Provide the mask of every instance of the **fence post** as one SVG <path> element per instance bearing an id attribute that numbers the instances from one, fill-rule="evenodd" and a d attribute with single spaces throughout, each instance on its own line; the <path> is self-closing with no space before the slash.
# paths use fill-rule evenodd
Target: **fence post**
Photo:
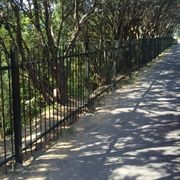
<path id="1" fill-rule="evenodd" d="M 143 67 L 145 63 L 146 57 L 146 45 L 145 40 L 146 39 L 142 38 L 141 47 L 142 45 L 142 56 L 141 67 Z"/>
<path id="2" fill-rule="evenodd" d="M 112 57 L 113 61 L 113 65 L 112 70 L 113 75 L 112 79 L 113 87 L 113 92 L 115 92 L 116 86 L 116 82 L 117 68 L 117 51 L 119 47 L 119 41 L 115 40 L 113 46 L 113 54 L 112 52 L 113 56 L 113 59 Z"/>
<path id="3" fill-rule="evenodd" d="M 139 39 L 140 52 L 139 63 L 139 70 L 142 66 L 143 54 L 143 48 L 142 39 Z"/>
<path id="4" fill-rule="evenodd" d="M 12 95 L 13 117 L 14 135 L 15 156 L 15 162 L 18 163 L 22 163 L 22 139 L 21 128 L 22 130 L 21 123 L 21 114 L 20 97 L 20 88 L 19 75 L 18 58 L 18 52 L 16 48 L 12 48 L 14 49 L 11 49 L 11 54 L 10 58 L 11 60 L 12 74 L 11 72 L 12 78 Z"/>
<path id="5" fill-rule="evenodd" d="M 161 46 L 160 51 L 161 53 L 164 49 L 164 41 L 163 37 L 161 37 L 160 42 Z"/>
<path id="6" fill-rule="evenodd" d="M 134 57 L 133 58 L 134 54 L 133 52 L 136 51 L 132 48 L 134 48 L 133 44 L 134 46 L 133 41 L 134 40 L 129 39 L 129 44 L 128 42 L 129 48 L 129 64 L 130 68 L 129 66 L 130 72 L 129 76 L 131 79 L 132 73 L 132 60 Z"/>
<path id="7" fill-rule="evenodd" d="M 112 79 L 113 87 L 113 92 L 115 92 L 116 84 L 116 57 L 113 62 L 113 68 L 112 66 L 113 70 L 113 75 Z"/>

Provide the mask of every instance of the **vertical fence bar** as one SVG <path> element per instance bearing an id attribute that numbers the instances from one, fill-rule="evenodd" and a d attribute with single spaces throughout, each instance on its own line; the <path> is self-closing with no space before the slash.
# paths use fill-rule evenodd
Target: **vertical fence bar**
<path id="1" fill-rule="evenodd" d="M 11 50 L 11 57 L 12 75 L 12 88 L 13 112 L 14 130 L 14 135 L 15 153 L 15 159 L 16 163 L 22 163 L 22 136 L 21 118 L 21 114 L 20 97 L 20 84 L 19 75 L 18 58 L 18 53 L 16 48 L 12 49 Z"/>
<path id="2" fill-rule="evenodd" d="M 4 148 L 3 151 L 4 157 L 5 167 L 6 169 L 7 153 L 7 144 L 6 140 L 5 125 L 5 115 L 4 100 L 4 93 L 3 78 L 3 74 L 4 73 L 0 72 L 0 96 L 1 102 L 0 107 L 1 105 L 2 109 L 1 111 L 3 112 L 0 112 L 1 119 L 0 120 L 0 128 L 3 128 L 1 129 L 3 144 Z M 1 57 L 1 53 L 0 56 L 0 69 L 2 66 Z"/>
<path id="3" fill-rule="evenodd" d="M 131 79 L 132 76 L 132 61 L 134 53 L 133 49 L 132 49 L 134 44 L 132 43 L 134 43 L 133 40 L 130 39 L 128 44 L 129 48 L 128 46 L 129 50 L 129 64 L 130 68 L 129 66 L 130 73 L 129 75 Z"/>
<path id="4" fill-rule="evenodd" d="M 141 68 L 142 58 L 142 52 L 143 54 L 142 49 L 142 39 L 139 39 L 138 42 L 139 42 L 139 46 L 140 50 L 138 54 L 138 68 L 140 69 Z"/>

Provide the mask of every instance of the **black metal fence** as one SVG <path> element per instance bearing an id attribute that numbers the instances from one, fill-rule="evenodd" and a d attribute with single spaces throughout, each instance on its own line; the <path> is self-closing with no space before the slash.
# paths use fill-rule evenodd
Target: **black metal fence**
<path id="1" fill-rule="evenodd" d="M 90 46 L 88 51 L 85 51 L 81 45 L 75 45 L 67 55 L 63 55 L 63 48 L 59 49 L 59 54 L 56 59 L 52 59 L 49 55 L 47 50 L 41 51 L 37 49 L 33 50 L 32 56 L 25 59 L 20 58 L 18 51 L 14 49 L 9 54 L 1 49 L 0 60 L 0 166 L 7 166 L 13 163 L 21 163 L 30 157 L 36 151 L 40 148 L 45 147 L 51 139 L 52 140 L 72 123 L 77 120 L 87 106 L 96 98 L 104 92 L 115 85 L 118 81 L 127 76 L 130 76 L 132 72 L 139 69 L 144 66 L 150 61 L 156 57 L 163 51 L 174 43 L 173 38 L 167 37 L 165 38 L 144 39 L 136 40 L 132 40 L 123 44 L 119 44 L 119 42 L 107 42 L 105 48 L 100 49 L 93 45 Z"/>

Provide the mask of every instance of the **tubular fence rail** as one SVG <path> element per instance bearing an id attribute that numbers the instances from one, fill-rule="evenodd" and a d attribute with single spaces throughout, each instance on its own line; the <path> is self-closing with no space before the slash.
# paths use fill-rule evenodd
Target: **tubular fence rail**
<path id="1" fill-rule="evenodd" d="M 127 76 L 131 76 L 132 72 L 139 69 L 158 56 L 163 51 L 175 42 L 170 36 L 161 38 L 132 40 L 123 44 L 116 42 L 106 43 L 105 49 L 99 49 L 92 45 L 87 52 L 80 45 L 74 46 L 68 54 L 62 56 L 63 48 L 60 49 L 57 58 L 53 59 L 49 55 L 47 50 L 40 51 L 36 48 L 29 58 L 22 59 L 15 48 L 8 53 L 1 49 L 0 56 L 0 166 L 8 166 L 14 163 L 21 163 L 30 157 L 36 151 L 40 148 L 45 146 L 51 140 L 52 140 L 72 123 L 77 120 L 84 110 L 92 101 L 104 92 L 112 87 L 123 78 Z"/>

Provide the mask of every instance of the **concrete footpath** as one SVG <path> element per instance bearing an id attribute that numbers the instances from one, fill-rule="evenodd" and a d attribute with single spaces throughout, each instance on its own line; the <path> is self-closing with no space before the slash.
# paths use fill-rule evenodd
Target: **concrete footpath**
<path id="1" fill-rule="evenodd" d="M 180 45 L 177 45 L 167 52 L 165 56 L 159 60 L 145 68 L 141 72 L 133 83 L 120 88 L 113 93 L 104 98 L 96 109 L 95 114 L 90 114 L 81 119 L 68 130 L 63 137 L 60 137 L 55 145 L 46 152 L 35 159 L 32 164 L 24 168 L 18 173 L 8 178 L 11 179 L 35 179 L 42 180 L 44 179 L 61 180 L 132 180 L 136 179 L 140 180 L 165 179 L 169 180 L 180 179 Z"/>

